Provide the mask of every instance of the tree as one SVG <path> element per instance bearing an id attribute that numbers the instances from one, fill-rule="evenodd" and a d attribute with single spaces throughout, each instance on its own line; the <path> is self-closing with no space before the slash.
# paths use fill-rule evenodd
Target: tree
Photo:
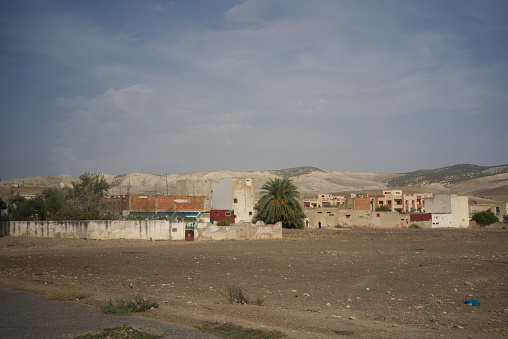
<path id="1" fill-rule="evenodd" d="M 33 199 L 27 199 L 16 193 L 9 198 L 7 203 L 9 215 L 9 220 L 40 220 L 39 213 L 40 215 L 40 199 L 35 198 Z"/>
<path id="2" fill-rule="evenodd" d="M 379 206 L 374 210 L 377 211 L 387 212 L 391 211 L 389 207 L 385 205 L 381 205 Z"/>
<path id="3" fill-rule="evenodd" d="M 499 220 L 495 214 L 491 211 L 487 210 L 485 211 L 473 213 L 472 220 L 474 220 L 479 224 L 484 225 L 488 225 L 497 222 L 499 222 Z"/>
<path id="4" fill-rule="evenodd" d="M 295 185 L 288 179 L 272 179 L 261 187 L 265 192 L 254 208 L 257 213 L 253 219 L 253 222 L 262 221 L 266 224 L 273 224 L 281 221 L 284 228 L 303 228 L 304 224 L 303 220 L 305 217 L 301 206 L 298 201 L 299 193 Z"/>
<path id="5" fill-rule="evenodd" d="M 75 219 L 84 220 L 90 220 L 101 219 L 101 201 L 107 196 L 110 186 L 107 182 L 102 174 L 90 174 L 88 172 L 79 176 L 79 181 L 72 182 L 71 197 L 76 213 Z"/>
<path id="6" fill-rule="evenodd" d="M 119 216 L 119 213 L 114 214 L 109 210 L 104 210 L 101 204 L 109 189 L 109 185 L 105 180 L 102 174 L 93 174 L 85 173 L 79 177 L 79 181 L 73 182 L 73 188 L 50 188 L 45 190 L 32 199 L 26 199 L 18 194 L 12 193 L 8 201 L 9 220 L 34 220 L 38 221 L 51 220 L 86 220 L 109 219 L 115 216 Z"/>

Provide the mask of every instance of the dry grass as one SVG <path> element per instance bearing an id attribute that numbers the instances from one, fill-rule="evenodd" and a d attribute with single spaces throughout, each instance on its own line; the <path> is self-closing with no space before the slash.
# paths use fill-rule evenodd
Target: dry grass
<path id="1" fill-rule="evenodd" d="M 67 285 L 59 286 L 55 285 L 48 289 L 47 295 L 50 299 L 66 301 L 78 301 L 84 299 L 90 295 L 84 288 L 69 284 L 65 284 Z"/>

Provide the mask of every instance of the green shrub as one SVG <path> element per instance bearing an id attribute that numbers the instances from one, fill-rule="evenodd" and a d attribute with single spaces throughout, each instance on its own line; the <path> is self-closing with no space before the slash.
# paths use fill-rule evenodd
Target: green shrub
<path id="1" fill-rule="evenodd" d="M 228 217 L 228 218 L 223 219 L 217 222 L 217 226 L 230 226 L 232 222 L 231 218 Z"/>
<path id="2" fill-rule="evenodd" d="M 119 338 L 142 339 L 155 339 L 167 337 L 165 334 L 158 334 L 150 333 L 136 329 L 131 326 L 123 326 L 114 328 L 106 329 L 99 333 L 92 333 L 81 335 L 74 338 L 77 339 L 108 339 Z"/>
<path id="3" fill-rule="evenodd" d="M 488 225 L 497 222 L 499 222 L 499 220 L 495 214 L 491 211 L 489 210 L 485 210 L 487 211 L 477 212 L 473 214 L 472 220 L 475 220 L 478 224 L 483 225 Z"/>
<path id="4" fill-rule="evenodd" d="M 388 212 L 391 211 L 389 207 L 385 205 L 380 205 L 382 206 L 378 206 L 375 210 L 376 211 Z"/>
<path id="5" fill-rule="evenodd" d="M 139 295 L 134 295 L 131 300 L 125 299 L 116 299 L 116 303 L 113 303 L 111 298 L 107 303 L 101 307 L 101 311 L 106 314 L 123 315 L 129 315 L 133 313 L 143 312 L 152 308 L 156 308 L 159 306 L 157 302 Z"/>
<path id="6" fill-rule="evenodd" d="M 237 339 L 255 338 L 258 339 L 276 339 L 283 338 L 287 335 L 279 331 L 271 331 L 255 329 L 246 328 L 226 322 L 221 324 L 212 322 L 204 322 L 201 326 L 195 327 L 200 331 L 206 333 L 212 334 L 220 338 Z"/>

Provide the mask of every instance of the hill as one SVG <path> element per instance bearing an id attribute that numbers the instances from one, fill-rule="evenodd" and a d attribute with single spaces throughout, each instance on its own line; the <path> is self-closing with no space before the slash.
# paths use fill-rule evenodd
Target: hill
<path id="1" fill-rule="evenodd" d="M 462 182 L 474 179 L 508 173 L 508 165 L 492 166 L 481 166 L 469 164 L 460 164 L 456 165 L 435 169 L 425 169 L 407 173 L 405 173 L 400 176 L 388 179 L 384 182 L 390 187 L 419 186 L 423 186 L 435 183 L 446 185 L 456 184 Z"/>
<path id="2" fill-rule="evenodd" d="M 244 172 L 218 171 L 184 173 L 163 175 L 139 173 L 116 175 L 105 174 L 105 178 L 111 185 L 110 195 L 135 194 L 174 194 L 174 189 L 177 182 L 187 180 L 192 182 L 207 181 L 215 182 L 223 178 L 229 177 L 250 178 L 254 179 L 257 197 L 261 196 L 261 188 L 264 183 L 274 178 L 290 178 L 297 187 L 302 197 L 306 195 L 321 193 L 362 192 L 378 192 L 384 189 L 393 188 L 399 188 L 404 189 L 408 192 L 428 192 L 437 193 L 442 192 L 464 194 L 473 194 L 480 191 L 485 193 L 490 190 L 499 191 L 508 184 L 508 165 L 492 166 L 482 166 L 463 164 L 435 169 L 425 169 L 407 173 L 395 174 L 366 173 L 327 171 L 310 166 L 276 170 Z M 63 185 L 69 185 L 78 178 L 68 175 L 49 177 L 33 177 L 0 182 L 0 197 L 8 197 L 12 186 L 31 187 L 59 187 Z"/>

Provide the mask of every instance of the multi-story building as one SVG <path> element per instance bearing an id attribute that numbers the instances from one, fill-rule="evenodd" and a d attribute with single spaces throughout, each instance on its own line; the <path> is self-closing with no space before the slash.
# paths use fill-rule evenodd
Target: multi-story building
<path id="1" fill-rule="evenodd" d="M 425 212 L 425 199 L 432 198 L 432 193 L 427 193 L 405 194 L 400 190 L 384 190 L 382 194 L 378 195 L 368 195 L 370 202 L 371 206 L 371 210 L 375 210 L 378 206 L 384 205 L 388 206 L 392 212 L 407 213 L 420 213 Z"/>
<path id="2" fill-rule="evenodd" d="M 339 207 L 344 206 L 346 200 L 344 196 L 337 196 L 327 193 L 321 193 L 314 197 L 305 197 L 303 200 L 303 208 L 312 208 L 333 207 Z"/>
<path id="3" fill-rule="evenodd" d="M 233 212 L 234 220 L 238 221 L 251 222 L 254 215 L 255 195 L 254 180 L 250 178 L 226 178 L 221 180 L 217 183 L 212 183 L 212 210 L 216 210 L 229 211 Z M 217 222 L 220 219 L 214 218 Z"/>

